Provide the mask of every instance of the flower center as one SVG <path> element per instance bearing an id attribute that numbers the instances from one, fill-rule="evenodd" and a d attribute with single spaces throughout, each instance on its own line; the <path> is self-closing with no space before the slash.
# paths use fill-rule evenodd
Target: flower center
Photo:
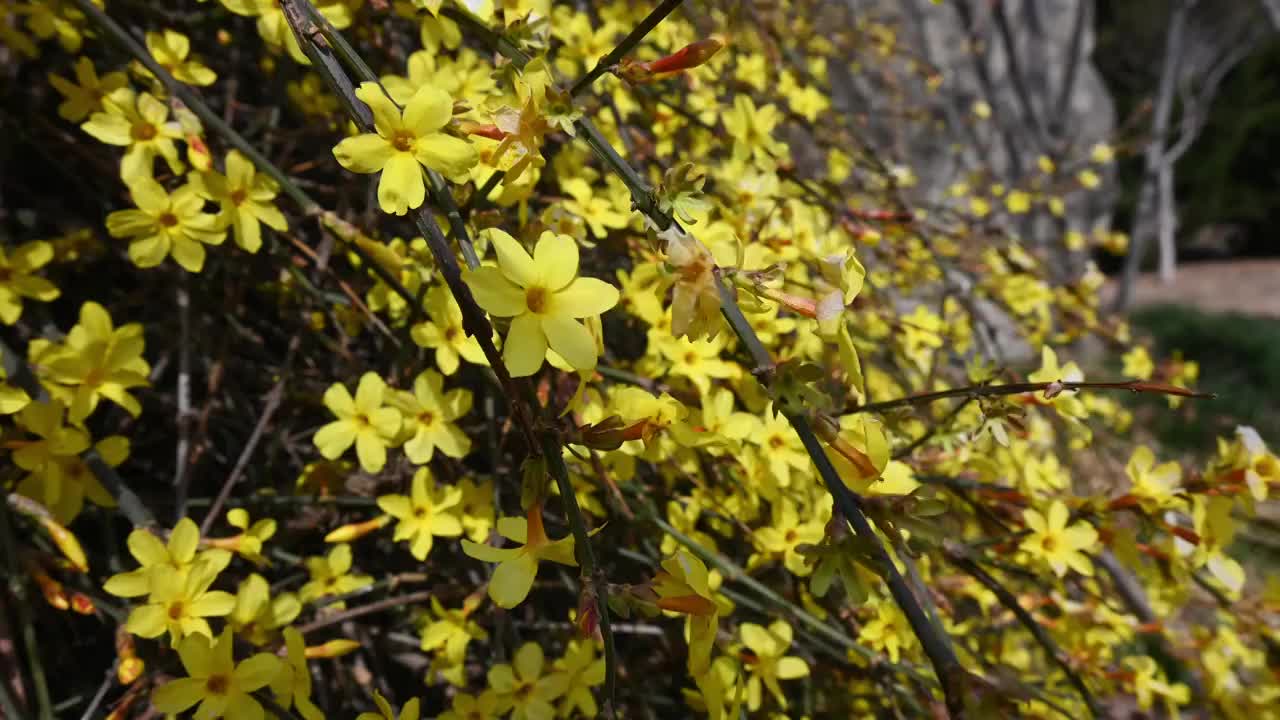
<path id="1" fill-rule="evenodd" d="M 222 695 L 227 693 L 230 684 L 229 677 L 223 674 L 214 674 L 209 676 L 206 682 L 206 690 L 211 694 L 218 695 Z"/>
<path id="2" fill-rule="evenodd" d="M 798 538 L 797 532 L 793 529 L 789 529 L 784 536 L 785 541 L 789 544 L 794 543 Z"/>
<path id="3" fill-rule="evenodd" d="M 526 304 L 530 311 L 539 314 L 545 312 L 548 302 L 548 292 L 542 287 L 533 286 L 526 289 Z"/>
<path id="4" fill-rule="evenodd" d="M 132 139 L 140 141 L 147 141 L 156 137 L 157 133 L 156 127 L 150 123 L 145 122 L 132 126 L 131 131 Z"/>
<path id="5" fill-rule="evenodd" d="M 244 202 L 248 196 L 246 189 L 236 189 L 230 193 L 230 200 L 233 204 L 238 206 Z"/>
<path id="6" fill-rule="evenodd" d="M 411 133 L 406 131 L 396 131 L 391 140 L 392 145 L 399 151 L 404 152 L 412 152 L 416 137 Z"/>
<path id="7" fill-rule="evenodd" d="M 433 412 L 429 411 L 423 411 L 418 417 L 419 423 L 429 427 L 433 425 L 435 420 L 435 416 Z"/>
<path id="8" fill-rule="evenodd" d="M 422 518 L 427 514 L 425 508 L 421 507 L 416 507 L 413 512 L 413 516 L 417 518 Z"/>
<path id="9" fill-rule="evenodd" d="M 783 447 L 785 443 L 784 439 L 777 435 L 775 435 L 769 438 L 768 443 L 771 447 L 775 449 L 779 449 Z"/>
<path id="10" fill-rule="evenodd" d="M 445 330 L 444 335 L 445 340 L 449 342 L 453 342 L 458 336 L 459 331 L 457 327 L 451 326 Z"/>
<path id="11" fill-rule="evenodd" d="M 179 221 L 175 214 L 171 212 L 165 212 L 159 216 L 158 220 L 159 224 L 165 227 L 173 227 L 177 225 Z"/>
<path id="12" fill-rule="evenodd" d="M 1055 551 L 1058 545 L 1056 538 L 1053 536 L 1047 536 L 1042 539 L 1041 544 L 1042 548 L 1048 553 L 1051 553 Z"/>
<path id="13" fill-rule="evenodd" d="M 170 604 L 167 611 L 168 617 L 172 620 L 179 620 L 184 614 L 185 609 L 184 604 L 180 601 L 175 601 Z"/>

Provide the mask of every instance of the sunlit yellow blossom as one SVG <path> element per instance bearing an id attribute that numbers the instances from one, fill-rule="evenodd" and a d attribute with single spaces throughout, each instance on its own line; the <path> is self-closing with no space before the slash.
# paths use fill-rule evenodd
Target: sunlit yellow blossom
<path id="1" fill-rule="evenodd" d="M 74 83 L 59 75 L 49 74 L 49 83 L 65 98 L 58 108 L 59 115 L 64 119 L 74 123 L 79 123 L 93 113 L 103 109 L 103 100 L 109 94 L 127 85 L 129 78 L 122 72 L 109 72 L 99 77 L 91 58 L 81 56 L 76 62 Z"/>
<path id="2" fill-rule="evenodd" d="M 190 39 L 185 35 L 176 31 L 167 29 L 161 32 L 148 32 L 145 36 L 146 47 L 155 61 L 179 82 L 200 86 L 207 86 L 214 83 L 217 76 L 212 70 L 198 60 L 190 57 Z M 142 67 L 143 74 L 151 74 Z"/>
<path id="3" fill-rule="evenodd" d="M 383 404 L 387 386 L 377 373 L 367 372 L 361 377 L 354 399 L 343 384 L 333 384 L 324 394 L 324 404 L 338 419 L 319 429 L 314 438 L 314 443 L 324 457 L 335 460 L 354 444 L 362 467 L 367 472 L 378 472 L 385 466 L 387 447 L 401 428 L 402 414 L 394 407 Z"/>
<path id="4" fill-rule="evenodd" d="M 542 649 L 537 643 L 527 642 L 516 651 L 512 664 L 501 663 L 493 666 L 488 670 L 487 677 L 490 688 L 496 694 L 501 707 L 510 708 L 510 720 L 542 720 L 552 718 L 555 712 L 553 702 L 568 690 L 569 676 L 560 672 L 543 672 L 547 669 Z"/>
<path id="5" fill-rule="evenodd" d="M 423 347 L 434 349 L 436 365 L 445 376 L 453 375 L 459 367 L 459 357 L 472 364 L 488 366 L 487 360 L 477 340 L 465 333 L 461 308 L 446 287 L 436 286 L 428 291 L 426 305 L 427 314 L 430 319 L 416 325 L 411 330 L 411 336 L 415 343 Z"/>
<path id="6" fill-rule="evenodd" d="M 522 545 L 516 548 L 500 548 L 478 544 L 467 539 L 462 540 L 463 551 L 470 557 L 486 562 L 498 563 L 490 579 L 488 590 L 489 597 L 500 607 L 511 608 L 521 603 L 527 596 L 537 575 L 539 561 L 546 560 L 570 566 L 578 565 L 574 553 L 574 540 L 572 536 L 553 541 L 548 538 L 544 529 L 540 506 L 534 505 L 526 518 L 503 517 L 498 520 L 497 527 L 500 536 Z"/>
<path id="7" fill-rule="evenodd" d="M 332 151 L 342 167 L 357 173 L 382 173 L 378 188 L 379 203 L 384 212 L 400 215 L 423 204 L 425 197 L 423 167 L 438 171 L 448 177 L 465 180 L 467 172 L 478 160 L 478 153 L 468 142 L 441 132 L 452 116 L 453 103 L 448 93 L 432 85 L 426 85 L 418 89 L 401 111 L 376 83 L 364 82 L 355 93 L 373 112 L 376 131 L 344 139 Z"/>
<path id="8" fill-rule="evenodd" d="M 206 618 L 226 616 L 235 608 L 235 597 L 228 592 L 209 590 L 220 571 L 217 560 L 199 559 L 185 571 L 175 572 L 156 570 L 150 574 L 150 593 L 147 604 L 137 607 L 130 613 L 126 626 L 130 632 L 145 638 L 157 637 L 167 631 L 171 640 L 175 645 L 183 638 L 192 634 L 201 634 L 211 638 L 212 632 Z"/>
<path id="9" fill-rule="evenodd" d="M 233 655 L 233 636 L 228 628 L 215 641 L 204 635 L 194 635 L 187 638 L 178 646 L 178 654 L 187 675 L 158 687 L 152 695 L 152 703 L 158 711 L 175 715 L 199 703 L 195 716 L 203 719 L 232 718 L 239 720 L 260 720 L 265 717 L 265 710 L 252 693 L 272 682 L 284 666 L 278 657 L 268 653 L 258 653 L 236 664 Z"/>
<path id="10" fill-rule="evenodd" d="M 594 369 L 597 359 L 596 341 L 579 319 L 606 312 L 618 302 L 618 290 L 604 281 L 588 277 L 577 277 L 579 258 L 577 243 L 569 236 L 544 231 L 531 256 L 512 236 L 496 229 L 490 236 L 499 265 L 464 271 L 464 278 L 482 308 L 496 316 L 513 318 L 504 346 L 504 361 L 513 376 L 531 376 L 540 368 L 549 346 L 577 370 Z"/>
<path id="11" fill-rule="evenodd" d="M 739 629 L 743 644 L 751 651 L 754 660 L 746 667 L 750 676 L 747 685 L 747 706 L 754 711 L 762 705 L 762 686 L 767 687 L 782 708 L 786 709 L 788 702 L 777 681 L 809 676 L 809 667 L 801 658 L 785 655 L 792 642 L 792 629 L 784 620 L 777 620 L 766 628 L 752 623 L 743 623 Z"/>
<path id="12" fill-rule="evenodd" d="M 121 166 L 121 176 L 128 185 L 139 179 L 151 177 L 153 160 L 158 155 L 164 158 L 172 172 L 180 173 L 183 168 L 174 140 L 182 139 L 183 133 L 176 122 L 169 121 L 169 110 L 165 103 L 146 92 L 138 94 L 128 87 L 122 87 L 108 94 L 102 101 L 103 110 L 92 114 L 81 127 L 89 134 L 102 142 L 127 148 Z"/>
<path id="13" fill-rule="evenodd" d="M 149 365 L 143 357 L 144 345 L 143 327 L 137 323 L 128 323 L 116 329 L 106 309 L 94 302 L 86 302 L 81 306 L 78 323 L 69 331 L 63 344 L 51 348 L 40 361 L 46 365 L 49 379 L 55 384 L 50 387 L 51 394 L 69 404 L 69 421 L 81 424 L 97 407 L 102 398 L 109 399 L 136 417 L 141 413 L 141 405 L 128 389 L 148 385 Z"/>
<path id="14" fill-rule="evenodd" d="M 326 556 L 307 558 L 305 562 L 311 578 L 299 591 L 299 597 L 306 603 L 325 596 L 340 595 L 372 584 L 372 578 L 366 575 L 351 574 L 352 556 L 350 544 L 338 544 L 332 548 Z"/>
<path id="15" fill-rule="evenodd" d="M 261 245 L 261 223 L 281 233 L 288 228 L 288 221 L 272 201 L 279 191 L 277 183 L 265 174 L 257 173 L 252 162 L 235 149 L 226 156 L 226 175 L 210 170 L 192 177 L 192 183 L 201 197 L 219 203 L 221 208 L 218 218 L 223 227 L 231 227 L 236 244 L 250 253 L 256 253 Z"/>
<path id="16" fill-rule="evenodd" d="M 17 246 L 10 251 L 0 247 L 0 322 L 10 326 L 18 321 L 23 309 L 23 298 L 33 299 L 42 302 L 49 302 L 59 297 L 60 291 L 54 284 L 44 278 L 34 275 L 35 271 L 49 263 L 53 258 L 53 247 L 48 242 L 36 241 Z"/>
<path id="17" fill-rule="evenodd" d="M 1024 511 L 1024 520 L 1031 533 L 1023 539 L 1020 548 L 1031 556 L 1046 562 L 1057 576 L 1062 577 L 1069 568 L 1089 577 L 1093 572 L 1092 564 L 1083 551 L 1097 549 L 1098 532 L 1086 522 L 1069 523 L 1069 510 L 1061 500 L 1054 500 L 1050 505 L 1046 515 L 1030 508 Z"/>
<path id="18" fill-rule="evenodd" d="M 381 509 L 398 520 L 394 541 L 409 540 L 412 555 L 420 561 L 425 560 L 432 547 L 434 536 L 457 537 L 462 534 L 462 526 L 457 516 L 450 511 L 461 499 L 462 491 L 455 487 L 437 487 L 428 468 L 420 468 L 413 477 L 410 496 L 398 495 L 387 495 L 379 497 L 377 502 Z"/>
<path id="19" fill-rule="evenodd" d="M 406 454 L 414 464 L 429 463 L 437 449 L 450 458 L 464 458 L 471 449 L 471 439 L 454 423 L 471 409 L 472 392 L 459 387 L 444 393 L 442 376 L 434 370 L 425 370 L 415 379 L 412 392 L 394 392 L 389 401 L 399 409 L 403 417 L 402 433 L 408 437 L 403 446 Z"/>
<path id="20" fill-rule="evenodd" d="M 130 239 L 128 250 L 130 259 L 140 268 L 154 267 L 170 256 L 188 272 L 201 272 L 205 259 L 204 244 L 219 245 L 225 240 L 226 230 L 219 224 L 217 216 L 203 212 L 205 202 L 196 186 L 188 183 L 169 193 L 151 177 L 136 177 L 130 185 L 130 192 L 137 208 L 113 212 L 107 218 L 107 228 L 112 237 Z"/>

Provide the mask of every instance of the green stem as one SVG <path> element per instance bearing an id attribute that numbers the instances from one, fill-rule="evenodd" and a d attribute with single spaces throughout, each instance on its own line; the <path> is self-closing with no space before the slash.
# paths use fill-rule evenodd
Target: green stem
<path id="1" fill-rule="evenodd" d="M 1020 604 L 1015 596 L 995 578 L 967 557 L 963 547 L 953 544 L 947 544 L 944 549 L 946 557 L 959 568 L 970 575 L 994 594 L 997 598 L 1021 623 L 1027 629 L 1049 657 L 1064 673 L 1072 685 L 1076 688 L 1089 710 L 1092 717 L 1101 717 L 1103 713 L 1083 680 L 1070 664 L 1067 656 L 1039 622 Z"/>

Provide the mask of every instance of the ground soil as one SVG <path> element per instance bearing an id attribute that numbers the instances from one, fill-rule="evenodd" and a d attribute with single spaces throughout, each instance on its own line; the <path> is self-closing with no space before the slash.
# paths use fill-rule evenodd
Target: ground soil
<path id="1" fill-rule="evenodd" d="M 1163 304 L 1189 305 L 1206 312 L 1236 312 L 1257 316 L 1280 317 L 1280 259 L 1268 258 L 1264 259 L 1238 259 L 1189 263 L 1179 265 L 1173 284 L 1162 284 L 1154 273 L 1143 274 L 1135 287 L 1135 307 Z M 1116 279 L 1112 277 L 1103 291 L 1104 298 L 1109 299 L 1116 289 Z"/>

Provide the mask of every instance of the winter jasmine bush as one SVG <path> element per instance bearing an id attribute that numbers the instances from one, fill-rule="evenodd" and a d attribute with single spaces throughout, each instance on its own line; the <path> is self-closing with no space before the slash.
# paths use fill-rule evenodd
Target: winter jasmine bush
<path id="1" fill-rule="evenodd" d="M 1050 222 L 1070 249 L 1088 241 L 1063 210 L 1094 190 L 1115 149 L 1089 146 L 1044 157 L 1012 188 L 975 170 L 937 197 L 833 99 L 833 68 L 841 64 L 912 112 L 915 94 L 877 81 L 879 69 L 906 63 L 920 88 L 943 82 L 874 16 L 831 32 L 827 3 L 553 3 L 548 0 L 215 0 L 169 4 L 33 0 L 0 9 L 0 37 L 27 85 L 16 90 L 95 194 L 75 210 L 27 223 L 0 253 L 0 304 L 6 374 L 0 386 L 6 492 L 0 534 L 10 583 L 0 660 L 22 671 L 0 690 L 4 713 L 253 718 L 854 717 L 1101 717 L 1134 706 L 1149 714 L 1276 718 L 1279 584 L 1249 576 L 1231 540 L 1280 483 L 1280 460 L 1253 429 L 1241 428 L 1205 463 L 1191 464 L 1134 440 L 1116 390 L 1199 403 L 1192 363 L 1160 361 L 1129 341 L 1126 323 L 1099 310 L 1097 270 L 1057 268 L 1052 247 L 1023 242 L 1018 229 Z M 1123 360 L 1125 377 L 1086 377 L 1068 347 L 1099 337 Z M 54 638 L 68 628 L 89 641 L 93 663 L 69 672 Z M 991 342 L 997 329 L 1027 346 L 1026 359 L 1010 361 Z"/>

